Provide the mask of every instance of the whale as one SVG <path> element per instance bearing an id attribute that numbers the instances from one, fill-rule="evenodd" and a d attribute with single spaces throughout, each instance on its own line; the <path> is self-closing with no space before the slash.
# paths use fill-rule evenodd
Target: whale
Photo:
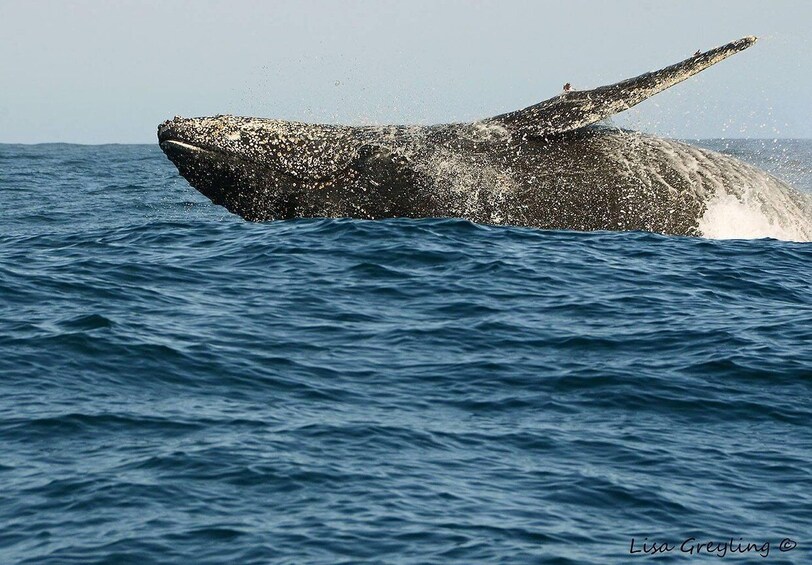
<path id="1" fill-rule="evenodd" d="M 277 119 L 226 115 L 192 118 L 176 117 L 157 126 L 159 146 L 189 184 L 212 201 L 247 220 L 258 222 L 299 218 L 356 218 L 361 219 L 449 217 L 480 223 L 557 230 L 645 231 L 674 235 L 703 236 L 703 216 L 721 198 L 756 207 L 773 223 L 809 226 L 803 195 L 786 183 L 731 156 L 681 142 L 612 126 L 608 119 L 753 45 L 757 37 L 749 36 L 691 56 L 681 62 L 612 84 L 587 90 L 573 90 L 568 83 L 558 95 L 528 107 L 471 122 L 430 125 L 362 125 L 313 124 Z"/>

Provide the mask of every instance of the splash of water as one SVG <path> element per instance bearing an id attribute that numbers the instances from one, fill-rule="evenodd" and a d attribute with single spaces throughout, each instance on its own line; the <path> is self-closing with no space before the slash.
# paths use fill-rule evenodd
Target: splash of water
<path id="1" fill-rule="evenodd" d="M 812 202 L 809 196 L 801 194 L 784 194 L 765 186 L 737 195 L 721 192 L 709 200 L 705 214 L 699 219 L 699 229 L 705 237 L 715 239 L 748 239 L 771 238 L 789 241 L 806 242 L 812 241 Z"/>

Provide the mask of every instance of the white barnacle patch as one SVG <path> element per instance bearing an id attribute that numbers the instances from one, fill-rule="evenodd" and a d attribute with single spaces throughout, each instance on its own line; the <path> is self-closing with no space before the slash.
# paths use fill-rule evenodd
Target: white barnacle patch
<path id="1" fill-rule="evenodd" d="M 183 148 L 190 151 L 203 151 L 200 147 L 186 143 L 175 140 L 172 140 L 165 142 L 170 145 L 175 145 Z"/>

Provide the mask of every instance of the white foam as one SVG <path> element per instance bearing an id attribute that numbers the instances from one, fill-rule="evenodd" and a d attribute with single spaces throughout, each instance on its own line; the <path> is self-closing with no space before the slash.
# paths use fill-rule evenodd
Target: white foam
<path id="1" fill-rule="evenodd" d="M 775 207 L 775 200 L 769 201 L 769 204 L 754 194 L 746 194 L 741 197 L 725 193 L 715 195 L 708 203 L 706 212 L 700 220 L 698 226 L 704 237 L 715 239 L 748 239 L 771 238 L 789 241 L 812 242 L 812 219 L 799 213 L 799 209 L 795 205 L 788 202 L 780 202 L 785 206 Z"/>

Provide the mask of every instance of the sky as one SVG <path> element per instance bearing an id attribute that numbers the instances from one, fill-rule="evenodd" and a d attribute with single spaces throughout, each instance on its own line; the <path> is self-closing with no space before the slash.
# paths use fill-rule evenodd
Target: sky
<path id="1" fill-rule="evenodd" d="M 618 81 L 677 62 L 695 53 L 747 35 L 759 35 L 758 44 L 613 119 L 617 125 L 675 138 L 812 138 L 812 41 L 808 30 L 812 17 L 812 0 L 719 0 L 405 1 L 93 0 L 0 0 L 0 142 L 154 143 L 157 123 L 176 115 L 197 116 L 227 113 L 326 123 L 366 124 L 468 121 L 524 107 L 558 94 L 566 81 L 583 90 Z"/>

